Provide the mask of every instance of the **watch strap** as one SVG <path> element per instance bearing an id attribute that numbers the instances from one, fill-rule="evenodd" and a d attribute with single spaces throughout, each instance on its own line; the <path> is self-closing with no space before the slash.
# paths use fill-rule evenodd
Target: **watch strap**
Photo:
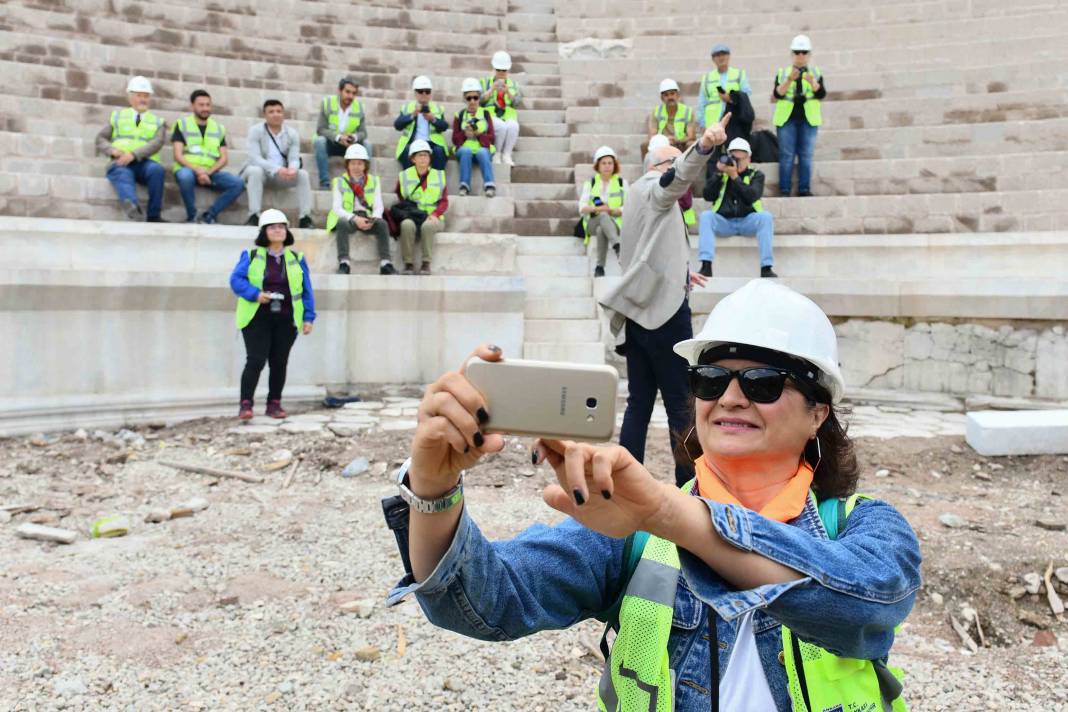
<path id="1" fill-rule="evenodd" d="M 401 498 L 411 507 L 420 513 L 433 514 L 447 511 L 461 502 L 463 498 L 463 473 L 462 471 L 458 483 L 441 497 L 434 499 L 425 499 L 418 496 L 410 489 L 408 474 L 411 462 L 410 457 L 401 465 L 396 474 L 396 480 Z"/>

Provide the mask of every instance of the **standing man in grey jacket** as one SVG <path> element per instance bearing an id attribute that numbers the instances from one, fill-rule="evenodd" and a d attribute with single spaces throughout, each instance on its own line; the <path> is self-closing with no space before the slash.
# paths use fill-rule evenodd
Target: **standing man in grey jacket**
<path id="1" fill-rule="evenodd" d="M 257 225 L 262 205 L 263 186 L 296 189 L 299 209 L 299 227 L 304 228 L 314 227 L 311 217 L 312 197 L 308 173 L 301 166 L 299 134 L 295 128 L 284 125 L 285 111 L 283 103 L 276 99 L 268 99 L 263 106 L 264 123 L 252 125 L 247 140 L 248 161 L 241 171 L 241 176 L 246 180 L 250 215 L 246 225 Z"/>
<path id="2" fill-rule="evenodd" d="M 725 143 L 729 112 L 707 129 L 698 141 L 684 153 L 671 146 L 660 146 L 646 156 L 646 173 L 631 185 L 624 208 L 620 260 L 623 277 L 600 301 L 610 319 L 610 326 L 619 350 L 625 354 L 628 373 L 628 399 L 619 441 L 639 462 L 643 462 L 648 425 L 659 389 L 667 411 L 673 451 L 678 444 L 675 437 L 684 437 L 691 420 L 687 362 L 673 351 L 674 344 L 693 336 L 688 296 L 691 284 L 704 285 L 707 279 L 689 269 L 689 241 L 685 223 L 677 202 L 695 180 L 702 175 L 715 147 Z M 676 462 L 675 477 L 680 485 L 693 477 L 692 464 Z"/>

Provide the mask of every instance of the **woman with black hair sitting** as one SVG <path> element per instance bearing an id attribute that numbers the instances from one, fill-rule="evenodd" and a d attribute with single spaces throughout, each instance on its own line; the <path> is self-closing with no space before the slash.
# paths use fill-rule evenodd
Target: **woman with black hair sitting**
<path id="1" fill-rule="evenodd" d="M 303 255 L 289 248 L 294 242 L 285 214 L 274 208 L 263 212 L 259 219 L 259 233 L 255 241 L 256 247 L 243 252 L 230 277 L 230 287 L 237 296 L 236 323 L 242 333 L 247 353 L 246 363 L 241 377 L 239 419 L 246 420 L 253 418 L 253 398 L 260 374 L 266 364 L 270 365 L 266 415 L 275 418 L 285 418 L 286 414 L 281 405 L 281 394 L 285 382 L 288 357 L 299 327 L 305 336 L 310 334 L 316 316 L 309 270 Z"/>

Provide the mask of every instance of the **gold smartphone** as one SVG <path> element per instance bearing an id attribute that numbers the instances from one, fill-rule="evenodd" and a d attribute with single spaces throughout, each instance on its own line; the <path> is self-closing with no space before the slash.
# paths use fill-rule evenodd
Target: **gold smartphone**
<path id="1" fill-rule="evenodd" d="M 490 432 L 595 442 L 611 441 L 615 427 L 618 374 L 614 368 L 606 366 L 514 359 L 491 363 L 474 356 L 466 365 L 466 376 L 485 398 L 490 419 L 485 429 Z"/>

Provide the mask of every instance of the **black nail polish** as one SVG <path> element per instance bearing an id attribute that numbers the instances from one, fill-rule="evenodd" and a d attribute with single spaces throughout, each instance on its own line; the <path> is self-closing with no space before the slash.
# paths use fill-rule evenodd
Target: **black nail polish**
<path id="1" fill-rule="evenodd" d="M 464 454 L 465 454 L 469 453 L 470 449 L 470 445 L 465 443 Z"/>
<path id="2" fill-rule="evenodd" d="M 489 345 L 488 348 L 491 352 L 496 353 L 500 353 L 501 351 L 500 347 L 499 347 L 495 345 Z"/>
<path id="3" fill-rule="evenodd" d="M 574 499 L 577 504 L 581 506 L 585 503 L 585 499 L 580 490 L 576 488 L 573 492 Z"/>
<path id="4" fill-rule="evenodd" d="M 481 407 L 479 407 L 476 412 L 476 416 L 480 425 L 485 425 L 489 420 L 489 415 L 485 409 Z"/>
<path id="5" fill-rule="evenodd" d="M 484 443 L 484 439 L 483 435 L 480 431 L 476 431 L 476 432 L 473 436 L 473 441 L 476 447 L 481 448 Z"/>
<path id="6" fill-rule="evenodd" d="M 535 450 L 531 452 L 531 460 L 533 465 L 537 465 L 538 463 L 538 454 L 536 450 Z"/>
<path id="7" fill-rule="evenodd" d="M 607 500 L 611 499 L 611 494 L 612 493 L 607 490 L 602 490 L 601 493 L 604 499 Z"/>

